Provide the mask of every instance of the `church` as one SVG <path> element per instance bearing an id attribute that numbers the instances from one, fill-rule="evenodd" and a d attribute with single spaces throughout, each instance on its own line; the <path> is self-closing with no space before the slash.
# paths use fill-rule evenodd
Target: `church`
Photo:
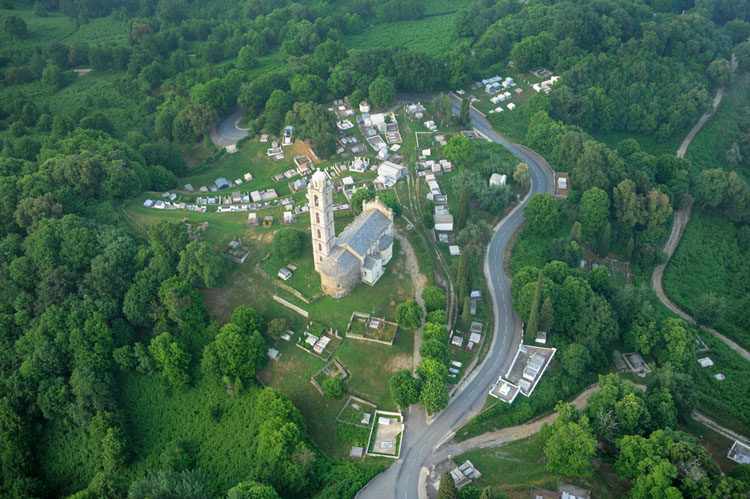
<path id="1" fill-rule="evenodd" d="M 374 285 L 383 274 L 386 265 L 392 257 L 394 228 L 392 210 L 383 204 L 377 196 L 373 201 L 363 201 L 363 211 L 344 230 L 338 237 L 335 236 L 332 198 L 333 188 L 324 172 L 318 170 L 312 177 L 307 193 L 311 223 L 314 264 L 321 277 L 321 287 L 325 293 L 335 298 L 340 298 L 348 295 L 359 281 Z"/>

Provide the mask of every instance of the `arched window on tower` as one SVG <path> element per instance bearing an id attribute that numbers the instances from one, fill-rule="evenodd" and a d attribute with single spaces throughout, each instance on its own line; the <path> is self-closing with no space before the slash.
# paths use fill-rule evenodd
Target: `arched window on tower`
<path id="1" fill-rule="evenodd" d="M 322 251 L 322 247 L 321 243 L 318 243 L 318 247 L 319 251 Z"/>
<path id="2" fill-rule="evenodd" d="M 316 223 L 320 224 L 320 214 L 316 212 L 315 216 L 316 218 Z"/>
<path id="3" fill-rule="evenodd" d="M 316 194 L 314 197 L 314 206 L 317 207 L 319 206 L 319 198 Z"/>
<path id="4" fill-rule="evenodd" d="M 320 229 L 317 229 L 317 236 L 319 240 L 322 237 Z"/>

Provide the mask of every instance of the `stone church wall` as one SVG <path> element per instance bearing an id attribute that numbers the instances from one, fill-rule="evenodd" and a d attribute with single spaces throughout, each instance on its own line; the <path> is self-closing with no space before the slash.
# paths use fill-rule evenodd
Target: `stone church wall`
<path id="1" fill-rule="evenodd" d="M 341 277 L 331 277 L 321 272 L 321 287 L 325 293 L 335 298 L 340 298 L 349 294 L 358 282 L 360 278 L 360 270 L 358 266 L 353 268 L 351 272 Z"/>

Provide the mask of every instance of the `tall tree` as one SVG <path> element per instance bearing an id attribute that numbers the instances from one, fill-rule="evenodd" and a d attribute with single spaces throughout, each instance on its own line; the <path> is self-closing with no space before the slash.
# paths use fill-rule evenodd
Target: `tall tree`
<path id="1" fill-rule="evenodd" d="M 468 166 L 474 158 L 475 152 L 475 147 L 473 141 L 469 138 L 460 134 L 449 139 L 443 150 L 444 155 L 453 161 L 461 168 Z"/>
<path id="2" fill-rule="evenodd" d="M 535 341 L 538 329 L 538 315 L 541 299 L 543 276 L 542 272 L 540 272 L 538 278 L 532 302 L 526 329 L 526 342 L 531 344 Z"/>
<path id="3" fill-rule="evenodd" d="M 598 253 L 600 257 L 604 258 L 609 254 L 611 241 L 611 225 L 608 221 L 600 231 L 599 235 L 598 248 Z"/>
<path id="4" fill-rule="evenodd" d="M 539 314 L 538 324 L 541 331 L 547 332 L 551 331 L 554 325 L 554 312 L 551 301 L 548 297 L 543 302 L 540 309 Z"/>
<path id="5" fill-rule="evenodd" d="M 418 378 L 414 378 L 409 370 L 400 370 L 393 374 L 389 380 L 389 388 L 392 399 L 402 410 L 419 401 L 421 382 Z"/>
<path id="6" fill-rule="evenodd" d="M 579 218 L 584 237 L 590 240 L 599 234 L 609 215 L 610 202 L 607 193 L 596 186 L 583 193 L 579 207 Z"/>
<path id="7" fill-rule="evenodd" d="M 423 314 L 423 310 L 415 300 L 410 300 L 403 303 L 398 306 L 396 311 L 397 321 L 400 326 L 409 329 L 415 330 L 420 327 Z"/>
<path id="8" fill-rule="evenodd" d="M 470 112 L 470 102 L 468 98 L 464 98 L 461 100 L 461 104 L 459 118 L 459 123 L 464 127 L 468 127 L 471 125 Z"/>
<path id="9" fill-rule="evenodd" d="M 459 302 L 463 303 L 464 299 L 469 297 L 472 279 L 471 270 L 471 257 L 469 251 L 464 251 L 461 255 L 459 265 L 457 278 Z"/>
<path id="10" fill-rule="evenodd" d="M 16 16 L 7 16 L 4 21 L 3 25 L 5 32 L 9 35 L 11 39 L 16 40 L 20 40 L 24 39 L 28 37 L 28 31 L 26 23 L 24 20 Z"/>
<path id="11" fill-rule="evenodd" d="M 192 241 L 185 248 L 181 254 L 180 260 L 178 264 L 178 272 L 188 280 L 193 286 L 210 288 L 219 287 L 223 282 L 226 273 L 230 265 L 228 258 L 223 254 L 218 254 L 214 252 L 212 247 L 208 243 L 201 241 Z"/>
<path id="12" fill-rule="evenodd" d="M 149 347 L 149 351 L 155 360 L 162 377 L 170 384 L 174 386 L 184 386 L 189 380 L 189 376 L 187 372 L 187 368 L 191 358 L 190 353 L 169 333 L 165 332 L 152 339 Z"/>
<path id="13" fill-rule="evenodd" d="M 535 193 L 528 202 L 523 211 L 528 223 L 529 230 L 537 234 L 544 234 L 552 232 L 557 221 L 558 213 L 558 209 L 556 201 L 550 194 Z"/>
<path id="14" fill-rule="evenodd" d="M 426 381 L 423 386 L 420 397 L 420 402 L 428 413 L 431 414 L 437 413 L 447 407 L 449 399 L 449 391 L 444 382 L 439 379 L 430 377 Z"/>
<path id="15" fill-rule="evenodd" d="M 220 375 L 243 378 L 251 378 L 257 370 L 263 366 L 268 359 L 266 354 L 268 346 L 258 331 L 243 331 L 241 327 L 233 323 L 229 323 L 222 327 L 214 342 L 205 347 L 202 368 L 206 371 Z"/>
<path id="16" fill-rule="evenodd" d="M 524 189 L 528 188 L 530 184 L 530 176 L 528 164 L 521 162 L 516 166 L 516 169 L 513 175 L 514 180 Z"/>
<path id="17" fill-rule="evenodd" d="M 391 80 L 382 76 L 378 76 L 369 86 L 369 97 L 374 106 L 381 107 L 387 107 L 393 102 L 396 96 L 395 86 Z"/>
<path id="18" fill-rule="evenodd" d="M 440 126 L 444 126 L 451 119 L 452 113 L 452 105 L 450 97 L 447 95 L 442 93 L 434 98 L 432 102 L 435 117 Z"/>
<path id="19" fill-rule="evenodd" d="M 459 200 L 459 209 L 457 221 L 457 230 L 460 231 L 465 227 L 468 219 L 470 209 L 471 193 L 468 183 L 463 183 L 461 187 L 460 195 Z"/>
<path id="20" fill-rule="evenodd" d="M 461 497 L 450 472 L 447 471 L 442 474 L 439 488 L 437 496 L 438 499 L 458 499 Z"/>

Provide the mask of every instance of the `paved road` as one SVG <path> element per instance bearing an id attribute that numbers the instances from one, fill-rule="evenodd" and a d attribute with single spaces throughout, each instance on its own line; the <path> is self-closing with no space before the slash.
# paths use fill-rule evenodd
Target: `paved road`
<path id="1" fill-rule="evenodd" d="M 215 128 L 211 130 L 210 137 L 213 143 L 219 147 L 223 147 L 234 144 L 243 138 L 248 135 L 248 130 L 239 128 L 238 124 L 242 117 L 243 110 L 238 104 L 220 118 Z"/>
<path id="2" fill-rule="evenodd" d="M 495 329 L 489 352 L 482 364 L 478 366 L 455 393 L 446 409 L 430 421 L 426 420 L 423 409 L 413 406 L 405 415 L 405 433 L 401 445 L 401 460 L 376 478 L 359 493 L 357 497 L 382 499 L 387 497 L 400 499 L 424 497 L 424 489 L 419 486 L 423 466 L 427 466 L 436 446 L 446 439 L 455 430 L 481 410 L 490 387 L 509 366 L 520 342 L 520 323 L 511 309 L 510 282 L 503 272 L 503 257 L 508 241 L 523 221 L 522 207 L 534 192 L 551 192 L 552 184 L 549 168 L 540 157 L 523 147 L 512 143 L 495 133 L 485 118 L 472 110 L 471 115 L 473 126 L 491 140 L 502 144 L 521 160 L 529 165 L 531 180 L 531 188 L 529 196 L 497 225 L 485 257 L 484 270 L 489 285 L 495 320 Z M 422 95 L 405 95 L 400 97 L 403 101 L 424 100 L 431 97 Z M 458 112 L 459 103 L 454 100 L 454 115 Z"/>

